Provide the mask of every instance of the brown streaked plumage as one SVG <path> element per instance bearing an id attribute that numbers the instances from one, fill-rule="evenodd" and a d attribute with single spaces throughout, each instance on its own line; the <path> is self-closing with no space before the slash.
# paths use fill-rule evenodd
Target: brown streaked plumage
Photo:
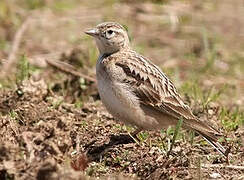
<path id="1" fill-rule="evenodd" d="M 146 58 L 132 50 L 131 50 L 127 33 L 123 27 L 117 23 L 110 22 L 100 24 L 95 28 L 85 32 L 95 38 L 100 54 L 96 67 L 97 80 L 98 84 L 98 90 L 102 101 L 110 113 L 116 118 L 125 123 L 135 125 L 140 129 L 151 130 L 166 128 L 171 125 L 175 125 L 180 118 L 183 118 L 183 128 L 191 129 L 197 132 L 220 152 L 225 155 L 225 150 L 217 141 L 217 136 L 219 132 L 205 122 L 195 117 L 192 113 L 190 108 L 183 101 L 172 82 L 169 79 L 160 69 Z"/>

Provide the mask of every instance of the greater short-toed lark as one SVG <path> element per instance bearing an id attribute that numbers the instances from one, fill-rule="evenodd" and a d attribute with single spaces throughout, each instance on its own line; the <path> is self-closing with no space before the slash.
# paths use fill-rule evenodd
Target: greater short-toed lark
<path id="1" fill-rule="evenodd" d="M 85 33 L 94 37 L 100 53 L 96 66 L 96 73 L 99 93 L 103 103 L 111 114 L 117 119 L 125 123 L 137 126 L 139 130 L 157 130 L 162 128 L 166 128 L 171 125 L 176 125 L 179 119 L 183 118 L 183 127 L 197 132 L 214 147 L 220 152 L 225 155 L 225 150 L 217 141 L 218 131 L 203 121 L 193 115 L 190 108 L 183 101 L 170 79 L 155 65 L 146 58 L 131 49 L 128 36 L 126 31 L 120 24 L 112 22 L 106 22 L 98 25 L 94 28 L 85 32 Z"/>

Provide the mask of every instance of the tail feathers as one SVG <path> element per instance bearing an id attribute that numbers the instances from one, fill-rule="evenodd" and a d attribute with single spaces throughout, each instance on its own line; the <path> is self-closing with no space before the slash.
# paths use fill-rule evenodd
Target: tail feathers
<path id="1" fill-rule="evenodd" d="M 201 132 L 197 131 L 197 133 L 198 133 L 210 144 L 219 152 L 223 155 L 227 157 L 227 152 L 225 148 L 218 142 L 217 143 L 217 138 L 215 137 L 213 138 L 212 136 L 214 135 L 209 136 Z"/>
<path id="2" fill-rule="evenodd" d="M 187 121 L 184 122 L 186 123 L 182 126 L 184 126 L 189 129 L 191 129 L 195 131 L 199 134 L 210 144 L 219 152 L 225 156 L 227 157 L 228 155 L 228 149 L 226 152 L 226 150 L 218 141 L 218 136 L 221 136 L 221 133 L 220 133 L 214 128 L 207 123 L 198 119 L 190 119 Z"/>

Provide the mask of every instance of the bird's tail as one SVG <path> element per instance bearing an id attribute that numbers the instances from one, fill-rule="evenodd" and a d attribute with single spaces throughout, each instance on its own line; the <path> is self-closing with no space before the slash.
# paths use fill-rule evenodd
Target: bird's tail
<path id="1" fill-rule="evenodd" d="M 227 157 L 228 155 L 227 151 L 218 141 L 216 135 L 208 135 L 208 133 L 203 133 L 199 131 L 195 131 L 199 134 L 210 144 L 219 152 L 223 155 Z"/>
<path id="2" fill-rule="evenodd" d="M 190 120 L 184 122 L 186 123 L 182 125 L 186 127 L 186 128 L 191 129 L 198 133 L 200 135 L 210 144 L 219 152 L 225 156 L 227 157 L 228 155 L 228 150 L 225 149 L 218 141 L 218 136 L 221 136 L 221 134 L 214 128 L 205 122 L 198 119 L 188 119 Z"/>

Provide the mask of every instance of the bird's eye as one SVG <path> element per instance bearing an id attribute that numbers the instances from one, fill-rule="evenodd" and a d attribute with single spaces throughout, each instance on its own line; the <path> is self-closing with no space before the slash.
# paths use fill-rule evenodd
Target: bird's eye
<path id="1" fill-rule="evenodd" d="M 108 30 L 107 33 L 111 35 L 112 33 L 113 35 L 113 31 L 112 30 Z"/>
<path id="2" fill-rule="evenodd" d="M 109 30 L 107 31 L 106 32 L 106 37 L 109 38 L 113 37 L 115 34 L 113 30 Z"/>

